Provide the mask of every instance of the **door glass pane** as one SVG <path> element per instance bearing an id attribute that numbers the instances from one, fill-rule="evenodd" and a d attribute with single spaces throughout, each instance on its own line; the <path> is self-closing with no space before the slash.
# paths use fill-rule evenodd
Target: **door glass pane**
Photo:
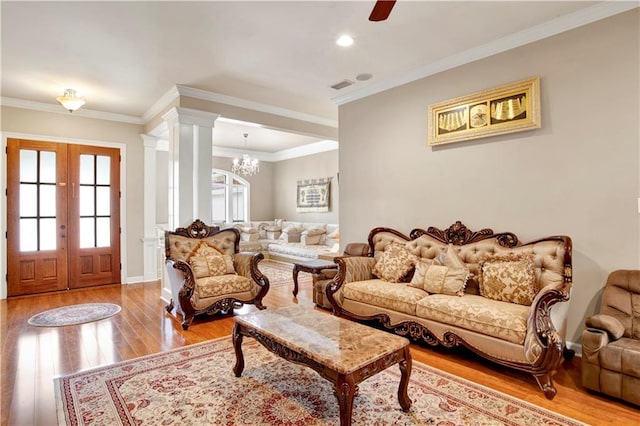
<path id="1" fill-rule="evenodd" d="M 27 251 L 37 251 L 37 219 L 20 219 L 20 251 L 24 252 Z"/>
<path id="2" fill-rule="evenodd" d="M 55 185 L 40 185 L 40 216 L 56 217 L 56 189 Z"/>
<path id="3" fill-rule="evenodd" d="M 84 154 L 80 156 L 80 184 L 94 184 L 94 155 L 89 155 Z"/>
<path id="4" fill-rule="evenodd" d="M 110 187 L 96 187 L 96 215 L 102 216 L 106 216 L 110 215 Z"/>
<path id="5" fill-rule="evenodd" d="M 97 218 L 97 242 L 96 247 L 110 247 L 110 218 Z"/>
<path id="6" fill-rule="evenodd" d="M 100 185 L 106 185 L 110 184 L 110 157 L 106 156 L 97 156 L 96 161 L 96 183 Z"/>
<path id="7" fill-rule="evenodd" d="M 20 182 L 36 182 L 37 178 L 37 151 L 33 150 L 20 150 Z"/>
<path id="8" fill-rule="evenodd" d="M 56 250 L 56 219 L 40 219 L 40 250 Z"/>
<path id="9" fill-rule="evenodd" d="M 95 218 L 80 218 L 80 248 L 91 248 L 95 247 Z"/>
<path id="10" fill-rule="evenodd" d="M 20 198 L 20 217 L 33 217 L 37 216 L 37 184 L 20 184 L 20 190 L 19 194 Z"/>
<path id="11" fill-rule="evenodd" d="M 48 151 L 40 151 L 40 182 L 49 183 L 56 183 L 56 153 Z"/>
<path id="12" fill-rule="evenodd" d="M 94 215 L 95 213 L 94 187 L 90 186 L 80 186 L 80 197 L 79 201 L 80 211 L 80 216 L 87 216 Z"/>

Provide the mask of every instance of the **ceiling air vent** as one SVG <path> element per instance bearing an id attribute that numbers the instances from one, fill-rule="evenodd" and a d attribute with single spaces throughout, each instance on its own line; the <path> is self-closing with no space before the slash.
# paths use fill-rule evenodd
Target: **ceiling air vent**
<path id="1" fill-rule="evenodd" d="M 342 81 L 335 84 L 331 86 L 330 87 L 336 90 L 340 90 L 353 84 L 355 83 L 346 79 Z"/>

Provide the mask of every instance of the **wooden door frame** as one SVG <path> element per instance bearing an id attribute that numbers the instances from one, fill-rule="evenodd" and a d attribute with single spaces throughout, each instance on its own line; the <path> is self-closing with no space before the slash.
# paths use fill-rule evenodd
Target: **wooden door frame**
<path id="1" fill-rule="evenodd" d="M 6 165 L 7 157 L 6 153 L 7 139 L 22 139 L 55 143 L 60 143 L 86 145 L 120 149 L 121 158 L 120 169 L 120 226 L 122 230 L 120 234 L 120 255 L 122 267 L 120 276 L 122 285 L 127 283 L 127 261 L 126 238 L 127 233 L 126 212 L 126 191 L 127 187 L 126 178 L 126 144 L 106 141 L 81 139 L 72 137 L 66 138 L 44 135 L 38 135 L 14 132 L 0 132 L 0 170 L 0 235 L 1 239 L 0 244 L 0 299 L 7 299 L 7 283 L 6 279 L 7 271 L 7 241 L 5 237 L 7 230 L 7 199 L 5 195 L 7 187 Z"/>

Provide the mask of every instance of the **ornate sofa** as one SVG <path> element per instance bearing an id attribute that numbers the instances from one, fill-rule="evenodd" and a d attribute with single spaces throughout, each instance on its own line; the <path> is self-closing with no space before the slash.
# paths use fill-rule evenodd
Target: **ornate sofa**
<path id="1" fill-rule="evenodd" d="M 221 230 L 206 225 L 200 219 L 185 228 L 178 228 L 173 232 L 165 230 L 165 261 L 168 279 L 171 285 L 172 299 L 165 309 L 170 313 L 175 309 L 183 316 L 182 326 L 186 331 L 196 315 L 206 314 L 231 313 L 234 308 L 240 307 L 244 304 L 253 304 L 260 309 L 265 309 L 261 301 L 269 290 L 269 280 L 258 269 L 259 262 L 265 257 L 260 253 L 239 253 L 240 232 L 233 228 Z"/>
<path id="2" fill-rule="evenodd" d="M 262 252 L 266 258 L 288 262 L 303 260 L 315 259 L 322 255 L 333 256 L 338 255 L 339 241 L 339 226 L 334 224 L 288 221 L 278 219 L 271 221 L 257 221 L 233 224 L 232 227 L 238 229 L 241 235 L 239 251 Z"/>
<path id="3" fill-rule="evenodd" d="M 582 383 L 586 388 L 616 397 L 640 406 L 640 270 L 616 270 L 609 275 L 602 297 L 602 302 L 599 314 L 593 315 L 586 320 L 587 329 L 582 332 Z"/>
<path id="4" fill-rule="evenodd" d="M 392 228 L 375 228 L 369 234 L 370 255 L 366 256 L 335 257 L 339 272 L 326 288 L 326 295 L 336 315 L 346 316 L 359 320 L 376 320 L 399 335 L 407 336 L 434 346 L 452 347 L 461 345 L 481 356 L 499 364 L 532 374 L 549 400 L 557 393 L 552 381 L 552 375 L 564 358 L 569 359 L 575 354 L 565 346 L 566 317 L 572 284 L 571 239 L 566 236 L 553 236 L 522 244 L 514 234 L 508 232 L 495 234 L 490 228 L 474 232 L 457 222 L 445 230 L 434 228 L 412 230 L 409 237 Z"/>

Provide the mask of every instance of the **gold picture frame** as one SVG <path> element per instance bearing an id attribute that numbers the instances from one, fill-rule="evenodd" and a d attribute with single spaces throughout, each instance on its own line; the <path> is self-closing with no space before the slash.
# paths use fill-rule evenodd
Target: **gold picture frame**
<path id="1" fill-rule="evenodd" d="M 541 128 L 540 105 L 540 85 L 539 78 L 535 77 L 449 100 L 429 105 L 428 118 L 428 145 L 432 146 L 527 130 Z"/>

